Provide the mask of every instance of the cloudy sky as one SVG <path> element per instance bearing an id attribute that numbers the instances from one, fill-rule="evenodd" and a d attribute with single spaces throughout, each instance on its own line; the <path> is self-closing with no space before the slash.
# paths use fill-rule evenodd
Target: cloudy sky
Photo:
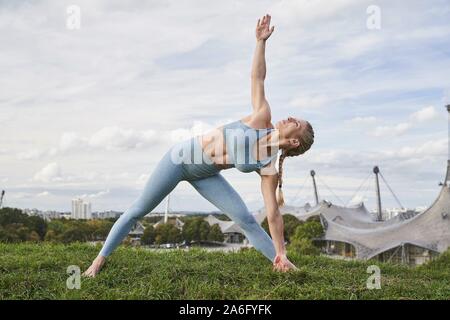
<path id="1" fill-rule="evenodd" d="M 35 1 L 0 1 L 0 188 L 6 190 L 4 206 L 70 211 L 71 198 L 81 196 L 91 201 L 93 210 L 125 210 L 138 195 L 159 158 L 177 139 L 201 133 L 218 125 L 244 117 L 251 112 L 250 93 L 250 67 L 255 44 L 254 29 L 257 19 L 269 12 L 276 30 L 267 44 L 267 67 L 266 94 L 272 109 L 273 121 L 292 116 L 308 119 L 316 129 L 316 143 L 307 155 L 286 160 L 284 185 L 287 203 L 298 205 L 313 201 L 309 170 L 316 170 L 320 197 L 338 204 L 346 204 L 363 199 L 370 209 L 374 208 L 374 178 L 370 171 L 377 164 L 404 207 L 428 206 L 438 193 L 438 182 L 443 179 L 447 157 L 447 113 L 443 106 L 450 101 L 450 23 L 450 3 L 446 0 L 419 1 L 309 0 L 248 1 L 174 0 Z M 252 211 L 263 206 L 257 173 L 242 174 L 232 169 L 221 172 L 241 195 Z M 183 181 L 173 193 L 171 202 L 173 210 L 215 210 L 187 183 Z M 383 206 L 390 207 L 397 205 L 386 186 L 382 185 Z M 76 23 L 76 11 L 71 11 L 70 4 L 80 8 L 80 29 Z M 381 21 L 377 19 L 370 5 L 379 6 Z"/>

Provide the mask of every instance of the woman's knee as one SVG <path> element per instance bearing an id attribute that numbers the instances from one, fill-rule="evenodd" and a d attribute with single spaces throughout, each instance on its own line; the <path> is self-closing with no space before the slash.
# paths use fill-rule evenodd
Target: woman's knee
<path id="1" fill-rule="evenodd" d="M 145 211 L 142 207 L 138 206 L 131 206 L 123 213 L 121 217 L 122 219 L 136 221 L 141 218 L 145 216 L 148 212 Z"/>
<path id="2" fill-rule="evenodd" d="M 253 215 L 247 211 L 246 213 L 243 213 L 236 215 L 235 219 L 234 219 L 237 224 L 242 228 L 244 229 L 248 228 L 253 228 L 259 225 Z"/>

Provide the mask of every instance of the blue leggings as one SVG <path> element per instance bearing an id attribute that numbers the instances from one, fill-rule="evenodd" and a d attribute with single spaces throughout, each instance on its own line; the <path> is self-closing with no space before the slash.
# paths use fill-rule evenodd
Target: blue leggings
<path id="1" fill-rule="evenodd" d="M 239 195 L 220 173 L 220 171 L 202 151 L 199 140 L 195 137 L 176 144 L 167 152 L 156 166 L 146 184 L 142 193 L 120 217 L 115 223 L 110 231 L 103 247 L 99 253 L 106 258 L 121 242 L 129 232 L 138 219 L 149 213 L 174 189 L 180 181 L 187 181 L 205 198 L 238 224 L 251 244 L 272 262 L 276 255 L 272 239 L 257 222 Z M 195 154 L 197 162 L 191 158 Z"/>

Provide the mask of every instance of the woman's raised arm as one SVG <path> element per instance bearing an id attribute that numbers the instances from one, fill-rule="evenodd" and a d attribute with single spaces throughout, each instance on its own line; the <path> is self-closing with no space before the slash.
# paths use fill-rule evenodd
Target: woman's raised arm
<path id="1" fill-rule="evenodd" d="M 264 82 L 266 75 L 265 49 L 266 41 L 274 30 L 274 26 L 270 27 L 271 16 L 267 14 L 263 18 L 258 20 L 255 33 L 256 35 L 256 46 L 252 65 L 251 78 L 251 93 L 254 116 L 266 118 L 265 120 L 269 122 L 271 117 L 270 107 L 265 97 Z"/>

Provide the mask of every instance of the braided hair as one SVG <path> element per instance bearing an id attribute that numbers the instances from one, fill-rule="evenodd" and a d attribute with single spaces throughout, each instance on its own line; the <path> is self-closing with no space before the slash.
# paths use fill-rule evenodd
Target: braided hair
<path id="1" fill-rule="evenodd" d="M 279 157 L 279 161 L 278 184 L 278 191 L 277 202 L 280 207 L 284 205 L 284 199 L 282 190 L 282 186 L 283 180 L 282 181 L 283 171 L 283 164 L 286 157 L 298 156 L 304 153 L 309 150 L 314 142 L 314 131 L 310 123 L 306 120 L 306 126 L 303 131 L 300 139 L 299 140 L 299 145 L 297 148 L 288 150 L 289 151 L 283 151 Z"/>

